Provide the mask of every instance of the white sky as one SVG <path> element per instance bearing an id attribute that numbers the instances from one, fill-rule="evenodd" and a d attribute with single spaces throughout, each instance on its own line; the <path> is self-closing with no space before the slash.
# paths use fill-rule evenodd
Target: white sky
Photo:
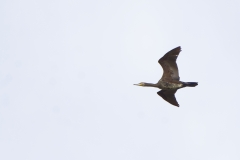
<path id="1" fill-rule="evenodd" d="M 47 0 L 36 1 L 28 0 L 1 0 L 0 6 L 0 159 L 7 160 L 156 160 L 240 160 L 240 149 L 240 107 L 238 102 L 240 82 L 239 44 L 240 40 L 240 0 L 223 1 L 157 0 L 86 1 L 80 0 L 61 1 Z M 182 81 L 199 82 L 197 87 L 178 90 L 176 96 L 181 108 L 173 107 L 156 94 L 158 89 L 132 86 L 134 83 L 145 82 L 155 83 L 162 77 L 162 70 L 157 61 L 168 51 L 180 45 L 183 49 L 177 60 Z"/>

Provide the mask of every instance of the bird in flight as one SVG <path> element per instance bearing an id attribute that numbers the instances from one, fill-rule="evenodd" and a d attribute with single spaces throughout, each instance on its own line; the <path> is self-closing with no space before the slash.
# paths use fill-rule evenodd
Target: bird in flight
<path id="1" fill-rule="evenodd" d="M 158 63 L 162 66 L 163 70 L 163 74 L 161 79 L 155 84 L 142 82 L 138 84 L 133 84 L 139 86 L 151 87 L 155 87 L 163 90 L 158 91 L 157 94 L 163 98 L 165 100 L 171 104 L 175 106 L 179 107 L 179 105 L 175 97 L 175 93 L 176 93 L 178 89 L 186 87 L 194 87 L 198 85 L 198 82 L 184 82 L 180 81 L 179 73 L 176 61 L 178 56 L 181 51 L 181 47 L 180 46 L 173 49 L 166 53 L 163 57 L 159 59 Z"/>

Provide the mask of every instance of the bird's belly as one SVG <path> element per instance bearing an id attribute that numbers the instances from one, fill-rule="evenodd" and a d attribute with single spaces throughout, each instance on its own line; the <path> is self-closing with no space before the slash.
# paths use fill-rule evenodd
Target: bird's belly
<path id="1" fill-rule="evenodd" d="M 182 87 L 183 85 L 184 84 L 179 83 L 165 82 L 163 81 L 159 84 L 161 84 L 160 87 L 160 89 L 177 89 Z"/>

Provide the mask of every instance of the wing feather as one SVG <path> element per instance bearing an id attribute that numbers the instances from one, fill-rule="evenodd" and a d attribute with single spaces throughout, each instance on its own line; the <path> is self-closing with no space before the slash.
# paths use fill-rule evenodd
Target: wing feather
<path id="1" fill-rule="evenodd" d="M 178 56 L 181 51 L 181 47 L 179 47 L 181 46 L 177 47 L 166 53 L 163 57 L 159 59 L 158 63 L 162 66 L 163 70 L 163 74 L 161 79 L 166 81 L 171 80 L 180 80 L 178 69 L 178 67 L 176 61 Z"/>
<path id="2" fill-rule="evenodd" d="M 165 100 L 171 104 L 175 106 L 179 107 L 179 105 L 175 97 L 175 92 L 176 94 L 177 89 L 175 90 L 161 90 L 158 92 L 156 93 L 163 98 Z"/>

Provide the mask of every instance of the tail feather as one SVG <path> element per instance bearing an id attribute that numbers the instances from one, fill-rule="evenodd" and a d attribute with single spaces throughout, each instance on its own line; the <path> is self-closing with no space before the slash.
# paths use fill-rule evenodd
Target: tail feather
<path id="1" fill-rule="evenodd" d="M 184 82 L 184 87 L 194 87 L 198 85 L 198 82 Z"/>

